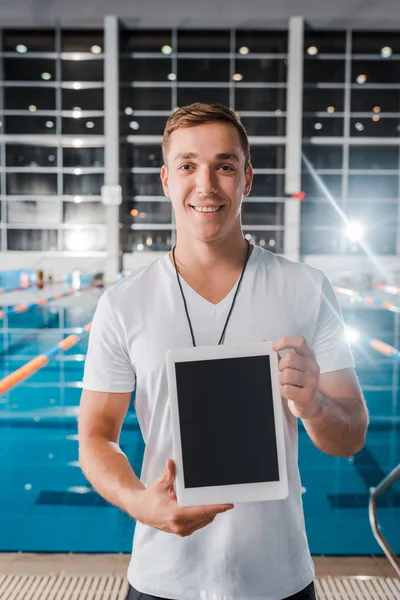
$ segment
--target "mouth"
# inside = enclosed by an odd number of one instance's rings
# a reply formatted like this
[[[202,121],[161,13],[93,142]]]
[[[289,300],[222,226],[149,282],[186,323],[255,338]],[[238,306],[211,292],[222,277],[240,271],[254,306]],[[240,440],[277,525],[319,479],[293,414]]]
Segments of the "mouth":
[[[190,205],[191,208],[196,212],[200,214],[208,215],[213,214],[220,212],[224,207],[224,205],[216,206],[196,206]]]

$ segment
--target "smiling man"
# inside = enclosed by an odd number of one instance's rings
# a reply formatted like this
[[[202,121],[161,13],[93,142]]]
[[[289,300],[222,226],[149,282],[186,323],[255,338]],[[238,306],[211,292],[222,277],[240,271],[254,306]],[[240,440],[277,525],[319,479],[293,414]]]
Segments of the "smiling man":
[[[128,600],[174,599],[179,600],[314,600],[313,567],[305,533],[297,455],[297,418],[301,419],[314,445],[325,453],[349,457],[363,446],[368,416],[355,373],[353,359],[344,336],[341,314],[330,282],[320,270],[284,259],[249,243],[244,239],[241,223],[242,201],[250,193],[253,175],[247,134],[237,115],[227,107],[197,103],[177,110],[168,118],[163,141],[164,165],[160,173],[165,194],[171,199],[176,218],[177,244],[172,252],[125,278],[104,293],[97,307],[89,341],[79,419],[80,463],[89,481],[102,496],[137,520],[128,577],[130,584]],[[289,498],[279,501],[181,508],[177,503],[174,488],[174,469],[165,357],[168,348],[196,345],[237,344],[274,339],[276,351],[285,353],[279,363],[289,486]],[[137,416],[146,445],[141,477],[137,477],[119,446],[120,431],[134,390]]]

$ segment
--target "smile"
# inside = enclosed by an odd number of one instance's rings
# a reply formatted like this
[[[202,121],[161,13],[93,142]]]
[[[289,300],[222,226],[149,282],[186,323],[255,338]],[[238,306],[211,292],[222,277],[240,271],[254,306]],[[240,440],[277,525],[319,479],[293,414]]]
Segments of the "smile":
[[[209,206],[192,206],[192,208],[198,212],[211,213],[220,211],[223,207],[221,206],[213,206],[215,207]]]

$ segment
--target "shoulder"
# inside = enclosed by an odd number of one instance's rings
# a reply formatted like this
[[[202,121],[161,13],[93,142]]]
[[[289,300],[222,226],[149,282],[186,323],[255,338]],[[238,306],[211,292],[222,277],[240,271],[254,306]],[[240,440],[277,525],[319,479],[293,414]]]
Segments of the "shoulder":
[[[116,308],[129,303],[131,307],[137,297],[150,287],[152,290],[161,281],[161,277],[165,269],[164,264],[165,256],[156,260],[135,270],[118,282],[107,289],[105,293],[108,297],[108,299],[113,308]]]
[[[325,280],[327,279],[325,274],[322,270],[307,264],[287,259],[283,256],[271,253],[271,252],[260,247],[255,247],[260,263],[267,268],[270,275],[273,279],[274,283],[278,284],[287,285],[293,288],[297,288],[304,289],[311,288],[315,291],[317,289],[321,292]]]

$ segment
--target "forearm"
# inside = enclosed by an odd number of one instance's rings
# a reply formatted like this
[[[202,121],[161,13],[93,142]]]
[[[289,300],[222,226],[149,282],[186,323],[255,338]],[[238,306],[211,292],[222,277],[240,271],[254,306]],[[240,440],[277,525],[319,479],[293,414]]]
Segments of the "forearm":
[[[80,465],[85,476],[99,494],[109,502],[123,510],[135,519],[135,499],[145,487],[134,472],[126,456],[122,451],[118,444],[100,436],[95,436],[80,442],[79,453]]]
[[[331,455],[349,457],[353,455],[364,446],[366,429],[368,424],[368,414],[363,400],[356,402],[344,399],[336,399],[325,396],[320,391],[317,395],[317,409],[314,415],[308,419],[302,419],[304,425],[315,446],[323,452]]]

